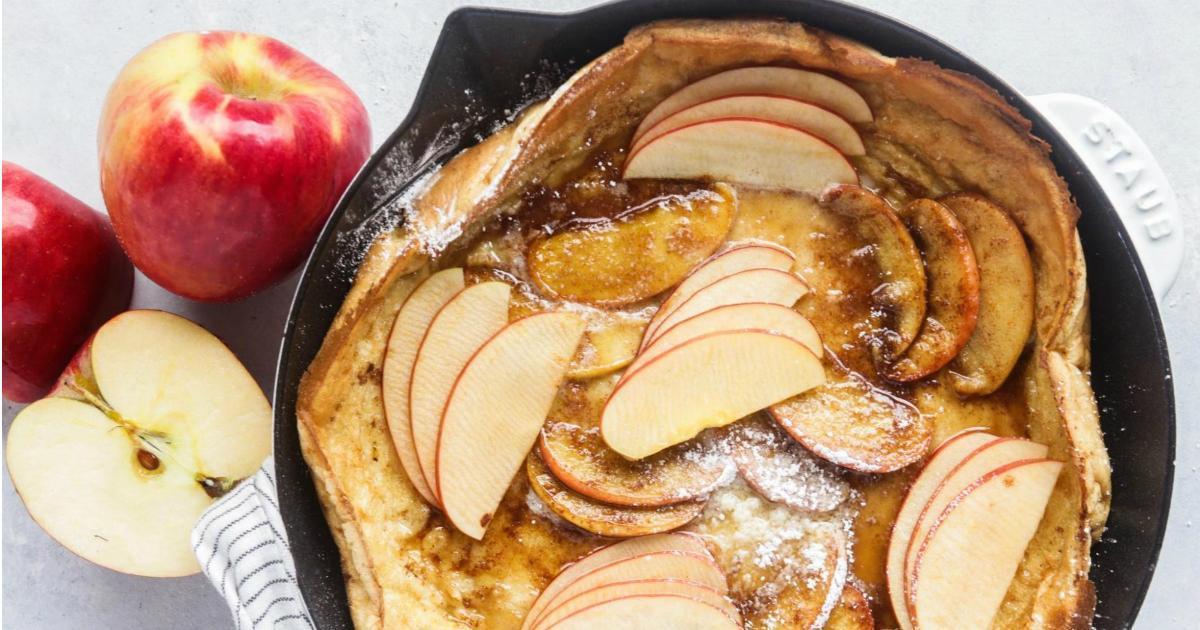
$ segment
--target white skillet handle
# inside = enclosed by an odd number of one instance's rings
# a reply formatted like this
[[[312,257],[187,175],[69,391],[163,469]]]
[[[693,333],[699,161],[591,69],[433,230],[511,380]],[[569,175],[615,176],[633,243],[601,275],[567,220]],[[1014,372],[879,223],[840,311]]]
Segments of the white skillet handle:
[[[1156,297],[1160,304],[1178,275],[1184,257],[1184,239],[1180,208],[1175,194],[1159,165],[1146,145],[1129,124],[1110,108],[1092,99],[1074,94],[1055,93],[1030,97],[1031,101],[1056,128],[1083,159],[1115,208],[1132,240]]]

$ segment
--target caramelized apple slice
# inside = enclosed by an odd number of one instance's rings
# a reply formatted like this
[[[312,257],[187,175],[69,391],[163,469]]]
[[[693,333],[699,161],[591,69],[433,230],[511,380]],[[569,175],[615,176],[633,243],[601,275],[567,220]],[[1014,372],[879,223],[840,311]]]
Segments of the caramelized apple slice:
[[[614,630],[634,630],[642,628],[688,628],[694,630],[740,630],[742,624],[730,617],[727,611],[710,603],[689,597],[676,595],[653,595],[645,594],[620,597],[585,608],[565,617],[553,626],[554,630],[594,630],[599,627]]]
[[[653,200],[648,207],[631,209],[625,216],[604,224],[596,224],[559,233],[533,243],[528,254],[529,273],[534,283],[548,296],[607,307],[620,306],[645,300],[674,286],[698,263],[710,256],[724,241],[732,224],[736,209],[736,196],[730,187],[718,184],[713,190],[702,190],[686,195],[674,195]]]
[[[924,264],[908,230],[886,201],[868,190],[852,185],[838,185],[825,191],[821,199],[823,206],[851,221],[859,237],[873,246],[874,257],[884,283],[871,293],[873,311],[879,314],[881,334],[874,342],[876,355],[884,362],[889,362],[902,354],[914,341],[925,319],[926,309],[926,280]]]
[[[860,588],[853,584],[848,582],[843,589],[841,597],[825,626],[825,630],[874,630],[875,622],[869,600]]]
[[[823,385],[771,407],[770,413],[782,428],[812,452],[829,462],[860,472],[883,473],[900,469],[920,459],[926,453],[932,433],[932,421],[907,402],[874,387],[863,378],[834,366],[827,371],[827,379]]]
[[[559,621],[577,612],[596,605],[623,597],[648,595],[653,596],[676,596],[689,598],[706,603],[725,612],[732,619],[740,622],[740,615],[732,603],[722,593],[702,584],[680,579],[647,579],[618,582],[592,588],[572,595],[546,614],[534,628],[538,629],[551,628]]]
[[[626,367],[635,357],[646,325],[645,320],[612,313],[597,317],[589,317],[589,323],[582,342],[568,370],[567,378],[579,380],[601,377]]]
[[[597,501],[623,506],[646,507],[667,505],[692,500],[707,494],[722,477],[728,460],[707,440],[692,440],[642,460],[630,461],[620,456],[605,444],[599,433],[600,413],[616,382],[614,375],[584,383],[570,383],[562,388],[543,428],[538,449],[553,474],[570,489]]]
[[[582,529],[601,536],[620,538],[649,535],[674,530],[693,520],[704,510],[704,500],[692,501],[657,507],[640,507],[616,506],[597,502],[572,491],[560,483],[537,454],[528,456],[526,470],[532,489],[548,508],[561,518]]]
[[[793,339],[766,331],[743,331],[710,333],[684,342],[625,374],[606,404],[601,416],[601,435],[610,447],[626,458],[640,459],[692,438],[706,428],[719,427],[821,384],[825,377],[821,362],[811,351]]]
[[[781,271],[789,271],[795,262],[794,254],[781,246],[765,241],[750,240],[733,243],[694,269],[662,303],[647,327],[642,346],[646,345],[653,336],[662,320],[672,313],[676,307],[689,299],[698,291],[725,277],[744,271],[755,269],[775,269]]]
[[[964,230],[951,211],[938,202],[928,199],[919,199],[909,204],[900,212],[925,258],[928,282],[928,308],[925,320],[917,337],[901,357],[883,368],[882,374],[892,381],[909,382],[924,378],[938,371],[953,359],[968,341],[975,329],[979,310],[979,274],[974,253]]]
[[[838,603],[849,572],[845,536],[835,523],[813,521],[806,524],[804,534],[775,543],[770,542],[755,549],[753,562],[744,562],[731,578],[731,590],[740,601],[746,602],[744,613],[749,628],[822,628]]]
[[[846,155],[860,156],[866,151],[857,131],[844,119],[827,109],[796,98],[766,94],[750,94],[720,97],[693,105],[668,116],[641,135],[630,147],[630,153],[636,152],[642,145],[667,132],[692,123],[719,118],[751,118],[778,122],[802,129],[829,143]]]
[[[858,183],[858,174],[848,160],[833,146],[801,129],[775,122],[743,118],[722,118],[695,123],[669,131],[648,142],[627,158],[622,176],[627,179],[651,178],[725,181],[752,186],[786,189],[815,194],[831,183]]]
[[[1035,294],[1032,262],[1021,233],[1016,225],[1003,209],[981,196],[967,193],[955,193],[939,200],[952,211],[968,236],[977,262],[980,279],[979,315],[975,330],[951,365],[952,381],[956,391],[963,394],[983,395],[996,391],[1008,377],[1029,340],[1034,318]]]
[[[849,484],[817,461],[814,457],[772,423],[758,417],[739,424],[731,435],[735,461],[741,475],[758,494],[770,501],[784,504],[797,509],[814,512],[829,512],[842,505],[849,496]]]

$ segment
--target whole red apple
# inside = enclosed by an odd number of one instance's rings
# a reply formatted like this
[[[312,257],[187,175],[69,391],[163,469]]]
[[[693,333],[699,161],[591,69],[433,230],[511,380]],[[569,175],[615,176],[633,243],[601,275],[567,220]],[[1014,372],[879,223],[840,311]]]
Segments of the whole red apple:
[[[132,290],[133,270],[117,243],[107,219],[81,201],[18,165],[3,161],[3,316],[3,396],[15,402],[31,402],[45,393],[86,338],[110,317],[128,307]]]
[[[357,96],[335,75],[289,46],[268,37],[231,32],[170,34],[142,51],[125,66],[110,89],[99,126],[100,184],[118,237],[135,265],[158,284],[186,298],[224,302],[246,296],[279,280],[305,257],[334,205],[370,152],[370,132],[366,111]]]

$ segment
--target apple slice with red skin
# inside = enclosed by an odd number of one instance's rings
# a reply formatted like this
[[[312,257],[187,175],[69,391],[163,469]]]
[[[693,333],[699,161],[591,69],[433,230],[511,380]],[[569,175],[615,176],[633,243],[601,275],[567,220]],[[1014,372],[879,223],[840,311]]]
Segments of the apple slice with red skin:
[[[818,513],[832,511],[844,503],[850,496],[850,485],[818,462],[815,457],[771,422],[760,417],[737,424],[731,434],[735,462],[742,477],[762,498],[808,512]]]
[[[690,339],[710,333],[743,329],[769,330],[797,340],[820,358],[824,352],[819,335],[809,321],[790,307],[781,304],[764,302],[743,302],[718,306],[673,324],[656,335],[652,342],[637,356],[628,368],[631,372],[648,361]]]
[[[821,197],[822,206],[850,220],[856,233],[868,244],[872,245],[875,261],[884,282],[871,293],[873,311],[879,313],[881,332],[873,348],[876,357],[883,362],[891,361],[902,354],[917,337],[926,315],[926,278],[925,265],[908,229],[884,199],[866,189],[853,185],[837,185],[826,190]]]
[[[635,141],[650,128],[669,116],[692,105],[721,97],[740,94],[770,94],[794,98],[822,106],[850,122],[867,122],[873,119],[869,106],[858,93],[843,82],[827,75],[806,70],[781,67],[760,66],[734,69],[718,73],[683,87],[661,102],[642,120],[634,134]]]
[[[767,331],[743,331],[709,334],[689,340],[647,362],[634,371],[626,372],[606,404],[601,417],[601,433],[606,443],[619,454],[630,459],[640,459],[691,438],[707,428],[723,426],[764,408],[821,384],[825,377],[821,361],[806,347],[793,339]]]
[[[472,355],[490,338],[505,326],[508,320],[508,306],[511,290],[508,284],[492,281],[473,285],[460,292],[444,304],[433,318],[420,343],[412,370],[409,396],[411,430],[420,467],[427,484],[441,506],[441,495],[437,488],[435,467],[438,437],[444,409],[457,378]]]
[[[760,268],[776,269],[782,271],[789,271],[795,262],[794,254],[782,246],[765,241],[739,241],[727,247],[696,267],[689,274],[662,303],[646,329],[641,347],[645,346],[658,327],[659,323],[679,305],[688,299],[698,291],[724,277],[743,271]]]
[[[512,480],[533,445],[586,326],[582,317],[571,313],[549,312],[529,316],[507,325],[479,348],[465,365],[452,386],[441,419],[436,452],[436,490],[448,519],[463,533],[479,541]]]
[[[693,520],[703,512],[705,500],[696,500],[655,507],[633,507],[604,504],[574,492],[562,484],[551,472],[539,455],[532,454],[527,458],[526,472],[532,490],[550,510],[567,522],[593,534],[613,538],[626,538],[666,532],[682,527]]]
[[[662,334],[680,322],[721,306],[751,302],[778,304],[789,308],[810,291],[808,285],[794,274],[776,269],[761,268],[741,271],[723,277],[696,291],[693,295],[677,305],[669,314],[659,320],[658,325],[652,332],[647,331],[642,348],[643,352]]]
[[[1062,467],[1060,462],[1040,459],[1011,462],[982,476],[949,501],[946,509],[936,517],[936,524],[917,549],[909,585],[908,603],[915,629],[932,630],[988,627],[1002,603],[1027,547],[1038,527]]]
[[[953,212],[969,238],[977,262],[980,279],[979,318],[973,333],[951,365],[952,384],[958,393],[972,395],[991,394],[1002,385],[1014,368],[1029,340],[1034,320],[1035,294],[1033,267],[1029,252],[1019,228],[1004,210],[984,197],[970,193],[955,193],[938,200]]]
[[[568,488],[594,500],[619,506],[650,507],[686,502],[706,495],[721,480],[729,460],[710,439],[691,440],[639,461],[630,461],[613,452],[603,441],[599,431],[601,412],[617,381],[615,374],[583,383],[568,383],[562,387],[542,430],[538,450],[551,472]]]
[[[852,164],[833,146],[802,129],[776,122],[747,118],[721,118],[694,123],[666,132],[648,142],[626,160],[623,171],[624,179],[659,179],[712,180],[761,187],[786,189],[817,194],[830,183],[858,183],[858,176]]]
[[[69,366],[53,396],[24,408],[13,421],[7,435],[6,460],[13,485],[32,517],[54,539],[89,561],[123,573],[154,577],[184,576],[200,571],[189,537],[203,511],[237,482],[253,475],[270,451],[271,413],[267,398],[233,353],[211,333],[183,318],[162,311],[136,310],[123,313],[101,326]]]
[[[651,579],[612,583],[575,594],[547,613],[535,628],[551,628],[560,620],[580,610],[621,597],[647,595],[670,595],[684,597],[704,602],[722,610],[735,621],[740,621],[740,616],[733,604],[721,593],[705,585],[685,580],[667,579]]]
[[[393,323],[383,361],[382,387],[385,416],[398,457],[410,481],[419,494],[429,503],[435,505],[439,503],[421,470],[410,421],[409,393],[414,364],[419,346],[430,324],[439,310],[465,287],[462,268],[451,268],[434,273],[419,284],[404,302]]]
[[[643,628],[688,628],[692,630],[740,630],[742,626],[737,620],[730,618],[726,611],[710,603],[684,596],[674,595],[644,595],[620,597],[585,608],[565,617],[549,628],[556,630],[594,630],[600,627],[616,630],[635,630]]]
[[[823,630],[874,630],[876,626],[869,599],[857,585],[848,582],[844,587],[839,601]]]
[[[742,117],[773,121],[802,129],[834,146],[845,155],[855,156],[864,154],[865,150],[859,133],[844,119],[827,109],[799,99],[771,94],[740,94],[717,98],[692,105],[669,116],[647,130],[631,144],[629,152],[633,153],[646,143],[667,132],[692,123],[719,118]]]
[[[925,320],[917,337],[901,357],[881,369],[883,376],[896,382],[911,382],[930,376],[952,361],[975,331],[979,309],[980,281],[976,258],[965,230],[948,208],[931,199],[919,199],[906,205],[901,214],[925,260],[928,286],[928,305]]]
[[[564,590],[582,576],[596,569],[637,556],[660,552],[676,552],[706,555],[710,553],[700,537],[687,532],[674,532],[630,539],[614,544],[598,548],[572,563],[565,565],[550,583],[543,590],[535,600],[526,616],[522,629],[528,629],[554,599]]]
[[[904,590],[905,563],[913,531],[925,507],[948,475],[978,448],[999,439],[979,428],[971,428],[953,435],[936,448],[909,489],[892,525],[886,561],[886,574],[890,598],[895,616],[904,630],[911,630]]]
[[[808,521],[809,530],[799,537],[780,543],[768,552],[773,560],[765,563],[750,561],[743,562],[737,571],[731,571],[732,591],[740,602],[746,602],[745,616],[750,628],[823,628],[837,606],[849,572],[846,536],[838,523],[827,521]]]

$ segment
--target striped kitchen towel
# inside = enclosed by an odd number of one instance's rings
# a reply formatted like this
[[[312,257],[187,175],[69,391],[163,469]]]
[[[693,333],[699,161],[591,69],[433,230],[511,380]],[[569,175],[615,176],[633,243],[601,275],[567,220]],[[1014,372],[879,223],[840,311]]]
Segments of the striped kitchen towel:
[[[257,474],[241,483],[204,512],[192,531],[192,545],[202,569],[229,604],[237,630],[288,629],[315,629],[296,582],[294,566],[279,510],[273,470],[273,458],[268,458]]]

